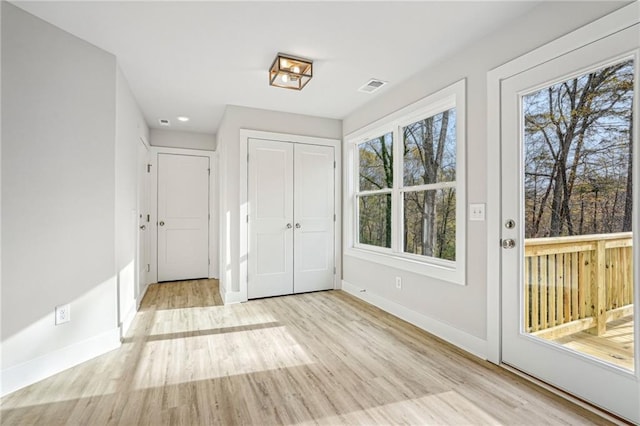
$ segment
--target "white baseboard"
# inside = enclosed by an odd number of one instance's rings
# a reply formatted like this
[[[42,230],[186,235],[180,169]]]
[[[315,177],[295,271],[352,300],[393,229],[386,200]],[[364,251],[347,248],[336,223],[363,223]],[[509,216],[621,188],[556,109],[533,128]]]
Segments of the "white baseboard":
[[[221,297],[223,301],[223,304],[226,305],[245,302],[245,301],[247,301],[242,298],[241,297],[240,292],[221,292]]]
[[[134,304],[126,315],[125,315],[121,325],[121,331],[120,338],[124,338],[126,335],[134,319],[138,309],[137,310],[136,304]]]
[[[142,301],[146,295],[147,292],[150,285],[150,284],[147,283],[144,288],[141,294],[136,302],[136,310],[139,310],[141,305]]]
[[[482,359],[486,359],[487,342],[445,323],[409,309],[385,298],[372,293],[343,280],[342,283],[342,290],[385,311],[418,327],[462,349]]]
[[[91,338],[74,344],[26,362],[3,370],[0,374],[0,397],[32,384],[110,351],[120,347],[120,328],[113,329]]]

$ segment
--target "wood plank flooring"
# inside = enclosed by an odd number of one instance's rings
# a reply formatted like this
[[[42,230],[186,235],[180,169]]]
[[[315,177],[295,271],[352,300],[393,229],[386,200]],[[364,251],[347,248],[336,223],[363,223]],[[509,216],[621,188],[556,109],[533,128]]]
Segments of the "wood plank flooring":
[[[470,356],[435,337],[341,291],[332,291],[258,300],[227,306],[221,306],[216,280],[201,280],[151,286],[121,348],[9,395],[0,401],[1,424],[50,425],[68,424],[89,425],[172,425],[381,424],[528,424],[608,424],[604,420],[498,367]]]
[[[634,325],[633,316],[629,316],[607,323],[607,331],[599,337],[586,331],[576,333],[554,340],[557,343],[580,352],[585,353],[613,364],[629,370],[634,371]]]

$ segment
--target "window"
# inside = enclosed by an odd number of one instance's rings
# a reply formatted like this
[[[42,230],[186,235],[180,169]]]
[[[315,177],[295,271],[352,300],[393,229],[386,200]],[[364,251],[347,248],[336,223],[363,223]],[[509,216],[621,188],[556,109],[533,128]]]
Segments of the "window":
[[[458,283],[464,283],[464,193],[462,185],[464,181],[464,98],[465,82],[461,81],[349,136],[347,145],[350,159],[347,163],[351,184],[348,203],[350,207],[345,253],[392,266]]]
[[[403,252],[449,260],[455,260],[456,162],[456,109],[452,108],[434,115],[426,117],[402,128],[403,140],[403,185],[401,189],[403,201]]]
[[[359,171],[358,213],[359,235],[358,241],[363,244],[381,247],[391,248],[393,168],[393,133],[388,133],[362,143],[358,145]]]

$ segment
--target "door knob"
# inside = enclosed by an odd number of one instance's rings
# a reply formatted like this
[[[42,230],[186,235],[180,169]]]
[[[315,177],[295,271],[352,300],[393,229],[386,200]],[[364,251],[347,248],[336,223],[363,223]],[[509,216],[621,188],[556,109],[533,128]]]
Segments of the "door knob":
[[[145,230],[146,228],[146,226],[144,225],[140,225],[140,227],[138,227],[142,230]]]
[[[503,239],[501,243],[502,248],[507,249],[511,249],[515,247],[515,240],[513,239]]]
[[[160,221],[159,224],[160,226],[164,226],[165,222],[164,221]]]
[[[295,226],[296,229],[302,228],[301,227],[300,223],[296,223]]]
[[[292,228],[292,224],[291,223],[287,223],[286,227],[287,229],[291,229]]]

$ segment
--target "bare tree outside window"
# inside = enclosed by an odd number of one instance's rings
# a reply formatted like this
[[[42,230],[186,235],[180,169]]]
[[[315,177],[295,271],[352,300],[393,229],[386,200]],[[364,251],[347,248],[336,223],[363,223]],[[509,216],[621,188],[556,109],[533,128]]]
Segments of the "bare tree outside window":
[[[393,133],[388,133],[377,138],[359,144],[359,193],[358,198],[359,232],[359,242],[363,244],[391,248],[392,233],[391,228],[392,201],[391,192],[393,185]]]
[[[456,222],[456,196],[455,192],[456,176],[456,109],[450,109],[415,122],[403,128],[404,148],[403,152],[404,234],[404,252],[455,261]]]
[[[526,238],[566,236],[632,231],[633,178],[632,173],[633,61],[627,60],[553,85],[523,97],[525,156],[525,192]]]

